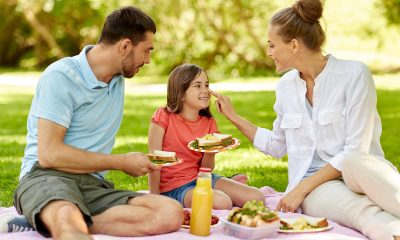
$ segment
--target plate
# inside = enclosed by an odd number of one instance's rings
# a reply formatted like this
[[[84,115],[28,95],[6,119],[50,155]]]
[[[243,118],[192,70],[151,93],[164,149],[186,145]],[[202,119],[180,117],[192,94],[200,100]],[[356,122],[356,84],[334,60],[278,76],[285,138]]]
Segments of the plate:
[[[178,159],[178,161],[172,162],[171,163],[157,164],[158,165],[162,167],[167,167],[174,166],[174,165],[182,163],[184,161],[182,159]]]
[[[208,149],[200,149],[191,147],[191,145],[194,141],[194,140],[188,143],[187,147],[191,150],[198,152],[212,153],[216,153],[231,149],[235,148],[240,145],[240,141],[236,138],[232,138],[233,140],[233,144],[232,144],[220,149],[206,150]]]
[[[213,225],[211,225],[211,228],[213,228],[217,227],[221,225],[221,221],[217,221],[219,222]],[[181,225],[181,228],[188,229],[190,228],[190,225]]]
[[[283,233],[307,233],[320,232],[328,230],[334,228],[330,225],[328,225],[328,226],[320,228],[307,229],[301,230],[288,230],[278,229],[278,232]]]

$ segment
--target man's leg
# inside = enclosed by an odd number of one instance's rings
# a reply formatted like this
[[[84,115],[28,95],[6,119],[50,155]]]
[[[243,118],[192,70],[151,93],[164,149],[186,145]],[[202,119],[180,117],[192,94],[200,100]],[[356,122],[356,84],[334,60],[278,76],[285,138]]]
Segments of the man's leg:
[[[167,197],[159,195],[148,194],[129,199],[127,205],[118,205],[110,208],[99,214],[92,217],[93,225],[88,228],[92,234],[103,234],[117,236],[140,236],[162,234],[178,230],[183,222],[183,209],[179,202]]]
[[[89,231],[86,223],[80,209],[74,204],[70,202],[62,200],[55,200],[48,203],[42,210],[39,216],[40,220],[50,233],[53,238],[62,240],[75,239],[81,240],[86,239],[94,239],[89,235]]]

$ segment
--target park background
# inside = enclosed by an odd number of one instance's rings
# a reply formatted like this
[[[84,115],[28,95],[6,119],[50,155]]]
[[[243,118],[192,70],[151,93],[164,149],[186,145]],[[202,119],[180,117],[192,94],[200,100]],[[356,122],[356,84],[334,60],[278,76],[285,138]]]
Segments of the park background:
[[[138,1],[116,0],[105,1],[95,0],[0,0],[0,206],[11,206],[13,192],[17,184],[25,144],[26,120],[36,84],[42,70],[49,64],[63,57],[78,54],[84,45],[96,43],[105,16],[116,8],[128,5],[137,6],[153,17],[157,25],[155,48],[150,64],[145,66],[135,77],[127,81],[127,87],[124,117],[113,152],[122,153],[133,151],[147,152],[147,133],[150,117],[157,107],[165,105],[165,92],[152,90],[143,86],[165,86],[169,73],[174,67],[187,62],[195,63],[205,68],[212,86],[220,86],[219,90],[231,97],[237,111],[258,126],[270,128],[275,117],[272,107],[275,98],[273,87],[280,77],[275,71],[273,61],[266,56],[268,20],[276,10],[290,5],[295,1],[283,0],[181,0],[146,0]],[[324,6],[324,18],[321,22],[327,33],[327,41],[323,51],[334,54],[338,58],[358,60],[367,64],[374,75],[378,93],[378,110],[382,118],[383,130],[381,141],[387,158],[400,168],[400,0],[326,0]],[[241,140],[241,147],[217,155],[215,172],[226,175],[242,172],[248,174],[251,185],[259,187],[269,185],[280,191],[284,191],[287,181],[287,158],[275,159],[257,152],[243,135],[211,107],[221,132],[231,134]],[[117,171],[111,171],[107,177],[115,182],[116,188],[135,190],[147,189],[147,177],[133,178]]]

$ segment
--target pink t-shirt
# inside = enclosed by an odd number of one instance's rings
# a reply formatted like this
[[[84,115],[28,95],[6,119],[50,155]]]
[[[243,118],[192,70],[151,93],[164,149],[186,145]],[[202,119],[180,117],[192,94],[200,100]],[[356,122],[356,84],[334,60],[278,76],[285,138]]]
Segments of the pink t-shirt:
[[[197,137],[201,137],[209,133],[214,133],[218,131],[215,119],[201,116],[195,121],[190,121],[183,119],[180,115],[169,112],[164,108],[159,108],[152,116],[151,122],[160,126],[165,130],[165,133],[162,146],[162,150],[176,152],[178,158],[182,159],[183,163],[168,167],[163,167],[161,170],[160,183],[160,192],[167,192],[183,185],[197,178],[200,165],[203,154],[191,150],[187,147],[188,143]]]

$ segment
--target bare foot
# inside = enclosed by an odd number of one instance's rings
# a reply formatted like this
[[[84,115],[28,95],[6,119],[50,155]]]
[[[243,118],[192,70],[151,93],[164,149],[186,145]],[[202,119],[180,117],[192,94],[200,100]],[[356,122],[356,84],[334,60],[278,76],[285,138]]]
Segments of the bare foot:
[[[236,174],[230,177],[230,179],[231,179],[240,183],[247,185],[248,183],[248,176],[246,174],[238,173],[240,174]]]
[[[400,236],[394,236],[394,240],[400,240]]]

